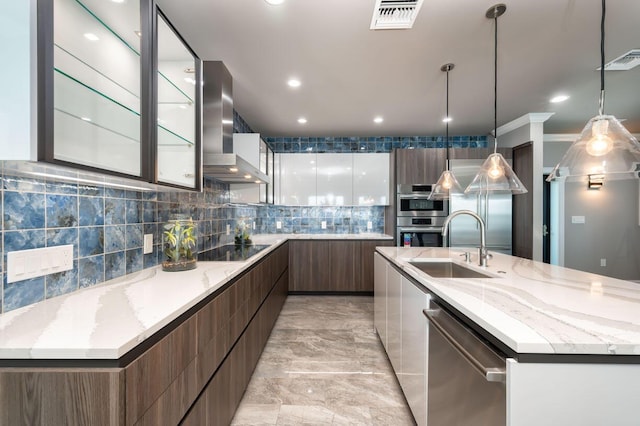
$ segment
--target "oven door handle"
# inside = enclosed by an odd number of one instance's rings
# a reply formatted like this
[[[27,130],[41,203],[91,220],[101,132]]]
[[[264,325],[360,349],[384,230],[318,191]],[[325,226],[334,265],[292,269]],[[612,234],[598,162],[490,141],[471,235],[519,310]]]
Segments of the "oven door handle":
[[[441,233],[442,231],[442,227],[398,227],[399,232],[424,232],[437,233]]]

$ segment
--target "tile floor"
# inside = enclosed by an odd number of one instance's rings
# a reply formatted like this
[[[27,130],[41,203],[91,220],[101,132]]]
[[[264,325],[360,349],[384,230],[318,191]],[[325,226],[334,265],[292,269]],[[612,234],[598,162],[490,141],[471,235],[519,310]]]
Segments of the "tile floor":
[[[364,296],[289,296],[278,319],[231,425],[391,425],[398,426],[415,424],[381,344],[373,328],[373,298]]]

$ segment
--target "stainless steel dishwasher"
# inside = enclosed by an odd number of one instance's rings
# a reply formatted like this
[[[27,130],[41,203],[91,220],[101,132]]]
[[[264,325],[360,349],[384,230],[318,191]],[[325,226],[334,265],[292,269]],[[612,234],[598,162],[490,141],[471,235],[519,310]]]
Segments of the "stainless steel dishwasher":
[[[432,301],[432,309],[422,311],[429,320],[427,415],[428,426],[490,426],[506,424],[506,360],[494,351],[455,318]]]

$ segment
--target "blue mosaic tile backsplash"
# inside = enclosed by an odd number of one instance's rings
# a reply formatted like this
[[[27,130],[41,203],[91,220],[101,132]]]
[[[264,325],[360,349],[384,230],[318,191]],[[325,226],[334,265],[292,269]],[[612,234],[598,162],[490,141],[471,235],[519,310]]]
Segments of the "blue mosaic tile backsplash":
[[[229,187],[212,179],[205,179],[203,193],[141,191],[125,190],[13,175],[0,173],[0,198],[2,210],[2,225],[0,229],[0,250],[3,260],[0,265],[2,275],[1,312],[5,312],[46,299],[72,292],[157,265],[162,261],[161,244],[162,224],[177,214],[187,214],[198,223],[198,250],[202,251],[233,241],[233,234],[226,236],[227,224],[233,230],[240,221],[257,225],[251,233],[343,233],[384,232],[384,207],[311,207],[229,204]],[[7,284],[6,273],[6,252],[70,244],[74,247],[72,270]],[[154,234],[154,245],[152,254],[143,254],[143,234]],[[326,229],[321,229],[321,221],[328,223]],[[282,222],[282,229],[277,229],[276,221]],[[374,227],[367,231],[369,220]]]
[[[205,250],[232,241],[234,235],[226,236],[226,225],[235,226],[235,218],[248,215],[257,216],[255,209],[228,204],[228,185],[206,178],[203,193],[177,192],[134,191],[25,177],[2,173],[0,191],[2,222],[0,229],[0,250],[3,260],[0,265],[2,275],[1,312],[6,312],[13,309],[70,292],[157,265],[161,260],[161,224],[177,214],[187,214],[198,223],[198,250]],[[6,252],[60,245],[73,244],[74,269],[68,271],[13,283],[6,283]],[[154,234],[154,251],[150,254],[143,254],[143,234]]]
[[[425,148],[446,148],[444,136],[384,137],[266,137],[262,138],[275,153],[293,153],[308,152],[331,153],[360,152],[390,152],[394,149]],[[455,148],[487,148],[487,136],[456,136],[449,138],[449,146]]]

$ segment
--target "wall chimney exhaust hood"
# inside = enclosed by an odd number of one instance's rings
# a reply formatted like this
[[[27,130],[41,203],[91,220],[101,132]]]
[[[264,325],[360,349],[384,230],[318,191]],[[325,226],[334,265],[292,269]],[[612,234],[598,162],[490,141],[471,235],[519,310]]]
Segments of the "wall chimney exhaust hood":
[[[203,61],[203,120],[203,175],[212,177],[225,183],[270,183],[270,178],[264,173],[260,171],[258,165],[252,164],[233,152],[233,115],[232,76],[222,61]]]

